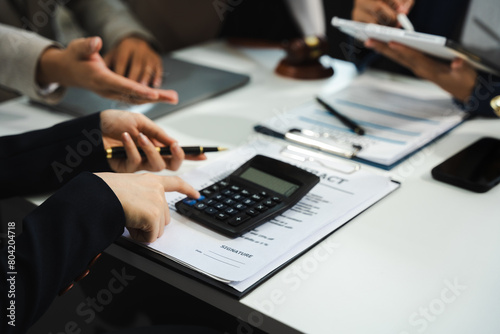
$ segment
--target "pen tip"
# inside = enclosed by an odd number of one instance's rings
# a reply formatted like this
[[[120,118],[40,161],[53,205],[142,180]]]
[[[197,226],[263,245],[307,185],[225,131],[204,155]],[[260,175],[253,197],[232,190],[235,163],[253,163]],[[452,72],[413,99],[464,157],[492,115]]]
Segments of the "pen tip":
[[[228,150],[228,148],[222,147],[218,147],[218,149],[217,147],[218,151],[224,151]]]
[[[356,133],[359,135],[364,135],[365,133],[366,132],[362,129],[358,127],[359,128],[355,128],[354,132],[355,130],[355,134]]]

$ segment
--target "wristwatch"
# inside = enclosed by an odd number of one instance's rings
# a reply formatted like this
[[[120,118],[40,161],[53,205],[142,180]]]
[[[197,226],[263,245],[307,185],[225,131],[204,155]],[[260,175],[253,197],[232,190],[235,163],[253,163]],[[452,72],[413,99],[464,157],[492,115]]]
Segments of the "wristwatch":
[[[500,116],[500,95],[498,96],[497,96],[492,99],[491,98],[490,104],[495,113],[499,118]]]

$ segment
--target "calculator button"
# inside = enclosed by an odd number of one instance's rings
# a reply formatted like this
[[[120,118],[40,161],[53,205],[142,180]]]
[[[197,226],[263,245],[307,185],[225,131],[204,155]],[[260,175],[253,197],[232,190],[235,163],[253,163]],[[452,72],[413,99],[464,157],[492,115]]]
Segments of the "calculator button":
[[[230,189],[236,192],[237,192],[241,189],[239,188],[241,187],[234,185],[230,187]]]
[[[220,189],[221,188],[217,185],[214,185],[209,188],[214,192],[218,192]]]
[[[256,203],[254,202],[256,201],[254,201],[250,199],[246,199],[241,202],[245,205],[250,206]]]
[[[230,217],[227,214],[220,212],[216,214],[215,217],[220,220],[224,220]]]
[[[226,196],[230,196],[234,194],[234,192],[228,189],[224,190],[220,193]]]
[[[213,215],[217,213],[219,211],[217,210],[216,209],[212,207],[209,207],[205,209],[204,212],[209,215]]]
[[[184,203],[189,206],[192,206],[196,204],[197,202],[197,200],[190,198],[186,198],[183,200],[183,204]]]
[[[213,199],[205,199],[203,202],[208,206],[210,206],[216,203],[218,203]]]
[[[244,196],[250,196],[250,192],[248,190],[244,189],[242,190],[241,190],[240,194]]]
[[[254,194],[251,196],[251,200],[252,199],[256,201],[258,201],[262,199],[262,197],[256,194]]]
[[[259,215],[259,212],[257,210],[253,209],[250,209],[245,212],[248,214],[248,215],[253,217]]]
[[[224,188],[228,186],[230,184],[226,181],[221,181],[217,184],[222,188]]]
[[[227,208],[225,211],[226,214],[233,215],[239,212],[237,211],[239,210],[237,210],[233,208]]]
[[[235,216],[228,221],[228,224],[233,226],[237,226],[244,222],[250,218],[248,215],[244,214],[240,214],[240,215]]]
[[[221,203],[218,203],[214,205],[214,208],[218,209],[216,210],[221,210],[226,208],[227,206]]]
[[[223,202],[224,204],[229,205],[234,205],[236,202],[234,200],[230,199],[225,199]]]
[[[217,201],[222,201],[226,198],[222,195],[218,194],[219,195],[216,195],[213,197],[212,198]]]
[[[256,206],[255,209],[261,212],[263,212],[267,210],[268,209],[265,205],[261,204],[260,204]]]
[[[276,196],[272,197],[272,200],[275,202],[280,203],[281,202],[281,198],[279,197]]]
[[[207,208],[209,206],[205,205],[207,204],[203,202],[199,202],[195,204],[194,207],[199,210],[203,210]]]
[[[233,200],[238,201],[243,200],[245,197],[240,194],[235,194],[232,198]]]
[[[247,208],[247,206],[241,203],[239,203],[235,205],[234,208],[241,211]]]
[[[205,189],[201,191],[202,194],[206,196],[208,196],[212,195],[212,191],[208,189]]]
[[[258,194],[263,197],[267,197],[268,195],[268,193],[264,191],[262,191]]]
[[[263,203],[264,205],[268,207],[272,207],[276,205],[278,203],[273,202],[275,201],[269,200],[265,200]]]

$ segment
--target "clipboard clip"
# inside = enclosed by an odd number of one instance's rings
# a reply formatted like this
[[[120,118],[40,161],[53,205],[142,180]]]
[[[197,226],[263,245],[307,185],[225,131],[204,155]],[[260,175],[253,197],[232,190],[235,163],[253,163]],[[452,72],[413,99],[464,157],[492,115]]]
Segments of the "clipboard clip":
[[[283,156],[297,160],[301,162],[306,162],[306,161],[318,163],[323,167],[345,174],[351,174],[357,171],[361,168],[360,164],[356,163],[343,161],[340,159],[331,157],[318,152],[316,152],[302,148],[292,145],[286,145],[280,152]]]
[[[322,135],[309,130],[303,130],[294,128],[283,134],[261,125],[256,125],[254,128],[255,131],[278,138],[282,139],[311,148],[335,155],[347,158],[353,158],[362,148],[361,146],[352,144],[352,145],[337,142],[334,144],[332,138],[328,138],[328,134]],[[321,138],[328,139],[332,142],[330,143],[320,140]]]

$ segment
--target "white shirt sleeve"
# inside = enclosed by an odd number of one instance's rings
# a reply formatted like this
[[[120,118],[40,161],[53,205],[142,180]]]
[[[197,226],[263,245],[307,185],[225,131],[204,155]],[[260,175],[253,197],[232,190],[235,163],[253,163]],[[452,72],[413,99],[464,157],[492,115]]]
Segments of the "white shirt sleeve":
[[[309,36],[313,35],[322,37],[326,35],[325,15],[322,0],[286,0],[287,3],[304,36]]]

